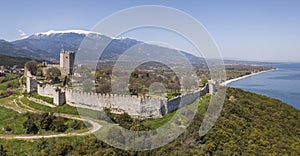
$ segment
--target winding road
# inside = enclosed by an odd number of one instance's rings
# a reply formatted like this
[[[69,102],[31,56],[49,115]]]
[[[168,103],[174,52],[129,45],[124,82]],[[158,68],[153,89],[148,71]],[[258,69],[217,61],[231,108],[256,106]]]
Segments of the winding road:
[[[51,134],[31,135],[21,134],[23,135],[15,134],[0,134],[0,139],[24,139],[22,140],[31,139],[51,138],[62,137],[82,136],[83,136],[91,134],[97,131],[102,127],[99,123],[94,120],[87,117],[85,118],[80,118],[80,117],[68,114],[56,113],[53,114],[56,116],[58,116],[75,120],[79,120],[81,121],[88,122],[91,126],[91,127],[88,131],[82,132],[73,132],[57,134]],[[13,100],[13,106],[3,105],[5,104],[0,104],[0,107],[5,107],[3,108],[9,109],[15,111],[19,113],[33,112],[34,113],[41,113],[46,112],[29,107],[28,105],[24,104],[19,100],[24,97],[22,95],[17,98]],[[22,107],[20,106],[21,104],[22,106]]]

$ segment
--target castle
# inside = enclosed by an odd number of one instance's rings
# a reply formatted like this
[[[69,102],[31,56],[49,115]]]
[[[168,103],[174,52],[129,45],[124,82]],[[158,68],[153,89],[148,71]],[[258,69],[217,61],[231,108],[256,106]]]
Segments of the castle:
[[[26,79],[27,91],[28,93],[35,92],[39,95],[47,97],[53,98],[53,103],[59,106],[60,105],[67,104],[73,106],[92,109],[95,110],[101,110],[104,108],[109,108],[112,112],[117,113],[121,113],[125,112],[134,117],[149,118],[149,117],[154,118],[162,117],[165,114],[169,113],[195,101],[199,96],[202,96],[208,93],[213,94],[216,90],[216,85],[212,80],[201,89],[190,93],[175,97],[175,98],[168,100],[165,98],[161,98],[139,97],[135,95],[102,94],[90,92],[86,92],[59,87],[54,86],[49,84],[45,84],[37,82],[37,78],[34,76],[32,76],[30,72],[26,72]],[[60,54],[60,65],[59,65],[62,75],[69,75],[73,74],[74,60],[75,53],[71,51],[66,51],[62,50]],[[59,66],[57,65],[49,65],[52,66]]]
[[[60,53],[60,68],[62,75],[70,75],[74,73],[72,73],[73,69],[75,57],[75,55],[74,51],[65,51],[62,49]]]

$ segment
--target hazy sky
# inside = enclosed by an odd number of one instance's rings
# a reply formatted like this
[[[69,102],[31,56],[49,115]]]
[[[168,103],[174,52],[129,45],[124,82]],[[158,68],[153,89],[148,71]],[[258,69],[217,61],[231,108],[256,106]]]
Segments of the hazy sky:
[[[183,11],[194,17],[203,24],[213,37],[220,48],[224,58],[235,58],[251,60],[275,61],[300,61],[300,0],[256,0],[250,0],[246,1],[238,0],[226,0],[222,1],[218,0],[201,1],[195,0],[114,0],[107,1],[91,0],[84,1],[70,0],[65,1],[57,0],[46,1],[36,0],[8,0],[5,2],[1,0],[0,11],[1,26],[0,33],[0,38],[11,41],[21,38],[23,36],[32,34],[38,32],[52,30],[80,29],[89,30],[102,19],[117,11],[130,7],[141,5],[160,5],[172,7]],[[159,43],[159,36],[150,35],[154,33],[128,33],[128,36],[143,40],[153,40]],[[176,38],[171,37],[169,43],[180,49],[185,49],[187,46],[181,44]],[[167,42],[165,38],[160,42]],[[134,34],[140,34],[135,37]]]

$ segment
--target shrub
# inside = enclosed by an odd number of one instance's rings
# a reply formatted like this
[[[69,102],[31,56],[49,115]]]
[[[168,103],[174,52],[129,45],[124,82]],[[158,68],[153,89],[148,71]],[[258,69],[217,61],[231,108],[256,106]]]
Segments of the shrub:
[[[8,92],[6,93],[10,95],[13,94],[13,90],[8,89],[6,92]]]

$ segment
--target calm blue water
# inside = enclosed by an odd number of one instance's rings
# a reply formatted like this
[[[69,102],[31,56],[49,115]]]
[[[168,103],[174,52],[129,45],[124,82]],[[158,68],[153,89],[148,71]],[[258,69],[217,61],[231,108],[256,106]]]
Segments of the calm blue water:
[[[253,92],[275,98],[280,100],[291,105],[299,110],[300,110],[300,63],[291,63],[287,64],[277,64],[272,66],[280,69],[278,70],[272,71],[256,75],[240,80],[233,82],[228,85],[230,87],[239,88],[244,90]]]

